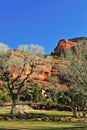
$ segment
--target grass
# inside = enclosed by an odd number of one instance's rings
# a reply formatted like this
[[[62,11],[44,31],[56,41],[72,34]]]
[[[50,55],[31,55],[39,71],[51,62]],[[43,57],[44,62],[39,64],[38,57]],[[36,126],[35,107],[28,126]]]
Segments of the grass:
[[[61,111],[63,112],[59,111],[42,111],[44,110],[40,111],[41,110],[37,111],[32,111],[28,113],[37,114],[41,114],[49,116],[59,117],[66,116],[64,117],[71,116],[72,116],[72,112],[66,111]]]
[[[36,121],[31,121],[33,122],[29,121],[9,121],[11,122],[7,121],[0,121],[0,128],[3,128],[5,130],[6,129],[10,129],[8,130],[16,128],[14,129],[22,129],[20,130],[24,129],[28,129],[31,130],[29,129],[36,130],[87,130],[87,124],[83,123],[76,123],[62,122],[42,122],[38,121],[40,122]]]
[[[28,114],[30,117],[41,117],[45,116],[52,117],[68,117],[72,116],[72,112],[62,111],[63,112],[59,111],[52,111],[38,110],[30,110]],[[0,114],[4,114],[8,115],[10,111],[10,109],[6,109],[2,108],[4,109],[0,109]]]
[[[59,111],[45,111],[41,110],[37,110],[35,111],[31,111],[28,113],[29,117],[36,118],[34,117],[38,117],[38,118],[46,116],[51,117],[71,117],[72,116],[72,112],[68,112],[62,111],[63,112]]]
[[[1,107],[0,108],[0,114],[9,114],[10,110],[9,108]]]
[[[35,121],[25,120],[27,121],[21,120],[17,121],[11,120],[9,121],[0,121],[0,130],[2,127],[2,130],[8,129],[9,130],[13,130],[11,129],[18,130],[87,130],[87,124],[85,123],[78,123],[66,122],[62,122],[58,121],[60,122],[47,121],[49,122],[45,121]],[[32,110],[34,111],[30,111],[28,114],[30,118],[38,118],[47,116],[50,117],[71,117],[72,115],[72,113],[71,112],[59,111],[49,111],[37,110]],[[0,110],[0,114],[8,114],[9,112],[9,110],[3,111],[5,110]]]

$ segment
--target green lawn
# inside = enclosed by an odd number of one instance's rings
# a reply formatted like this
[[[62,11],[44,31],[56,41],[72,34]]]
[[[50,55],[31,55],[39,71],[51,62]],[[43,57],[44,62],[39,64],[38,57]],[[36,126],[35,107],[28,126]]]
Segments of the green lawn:
[[[46,116],[51,117],[71,117],[72,116],[72,112],[68,112],[62,111],[63,112],[59,111],[45,111],[41,110],[38,110],[34,111],[30,111],[28,115],[31,117],[42,117]]]
[[[13,128],[14,130],[14,128],[17,129],[22,129],[20,130],[25,129],[26,129],[29,130],[27,129],[32,130],[87,130],[87,124],[83,123],[76,123],[62,122],[43,122],[37,121],[39,122],[35,121],[30,122],[32,121],[0,121],[0,128],[3,128],[5,130],[5,129],[9,129],[9,130]]]
[[[0,130],[4,130],[6,129],[10,130],[14,129],[15,130],[87,130],[87,124],[85,123],[80,123],[64,122],[56,121],[58,122],[53,121],[55,122],[51,121],[31,121],[31,119],[29,120],[24,120],[26,121],[22,120],[16,121],[12,120],[8,121],[0,121]],[[47,116],[48,117],[70,117],[72,116],[72,112],[58,111],[50,111],[36,110],[32,110],[34,111],[30,111],[28,114],[30,118],[39,118]],[[0,111],[0,114],[8,114],[9,111]],[[4,129],[1,129],[2,128]]]

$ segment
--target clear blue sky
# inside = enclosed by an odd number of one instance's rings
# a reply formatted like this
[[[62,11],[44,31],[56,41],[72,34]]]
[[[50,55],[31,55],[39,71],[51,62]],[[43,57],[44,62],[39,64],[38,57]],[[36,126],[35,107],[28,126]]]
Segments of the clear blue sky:
[[[54,49],[57,44],[57,43],[59,40],[64,38],[67,39],[75,37],[83,36],[87,36],[87,0],[0,0],[0,42],[2,42],[8,45],[10,48],[15,49],[16,49],[19,44],[38,44],[44,47],[45,48],[45,52],[49,54]]]

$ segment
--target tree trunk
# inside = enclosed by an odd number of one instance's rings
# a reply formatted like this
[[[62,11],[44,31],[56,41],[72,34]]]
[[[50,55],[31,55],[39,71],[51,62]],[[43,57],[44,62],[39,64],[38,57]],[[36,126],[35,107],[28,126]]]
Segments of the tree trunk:
[[[78,117],[81,117],[81,107],[78,106]]]
[[[78,107],[76,107],[74,102],[71,103],[71,108],[73,115],[73,117],[78,117],[77,108]]]
[[[16,113],[16,99],[13,99],[12,101],[12,105],[10,114],[13,119],[15,119]]]
[[[86,117],[86,110],[85,109],[81,112],[83,113],[83,117]]]
[[[78,117],[78,114],[76,108],[72,108],[73,117]]]

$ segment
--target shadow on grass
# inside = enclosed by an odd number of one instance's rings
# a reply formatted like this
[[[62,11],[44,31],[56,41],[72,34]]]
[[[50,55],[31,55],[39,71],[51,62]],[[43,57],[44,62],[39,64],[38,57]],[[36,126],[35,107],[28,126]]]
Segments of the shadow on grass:
[[[21,129],[13,129],[7,128],[9,129],[5,128],[0,128],[0,130],[23,130]]]
[[[41,129],[37,129],[40,130],[87,130],[87,128],[79,127],[76,127],[72,128],[51,128]],[[36,129],[31,129],[34,130]],[[27,128],[26,130],[28,130]],[[30,130],[30,129],[29,128],[29,130]]]
[[[87,130],[86,126],[85,128],[83,127],[73,127],[75,128],[71,127],[69,128],[44,128],[38,129],[40,128],[36,129],[29,129],[31,128],[27,129],[29,128],[25,129],[13,129],[14,130]],[[11,130],[12,130],[12,129],[8,129]]]
[[[38,129],[40,128],[36,129],[26,128],[20,129],[22,128],[18,129],[12,128],[14,129],[10,128],[0,128],[0,130],[87,130],[87,128],[85,127],[73,127],[75,128],[71,127],[73,128],[46,128]]]

